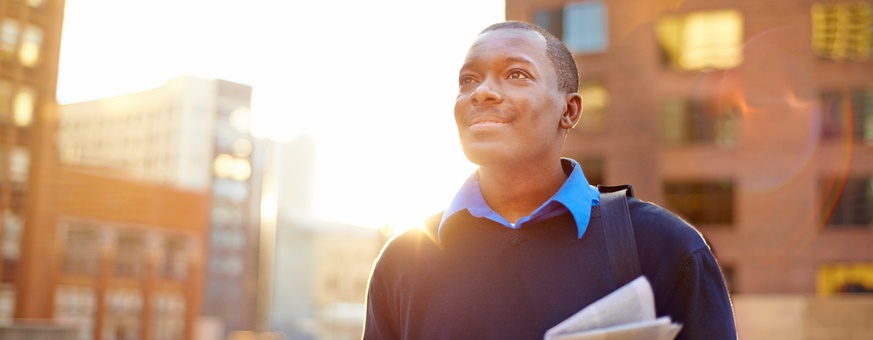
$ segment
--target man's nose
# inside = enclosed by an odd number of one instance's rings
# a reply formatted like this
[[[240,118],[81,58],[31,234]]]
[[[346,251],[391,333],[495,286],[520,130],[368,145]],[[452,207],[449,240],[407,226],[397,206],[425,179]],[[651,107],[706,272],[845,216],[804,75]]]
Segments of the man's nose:
[[[471,100],[473,105],[484,104],[494,104],[498,103],[502,101],[502,97],[495,88],[495,84],[491,81],[485,80],[478,85],[471,95]]]

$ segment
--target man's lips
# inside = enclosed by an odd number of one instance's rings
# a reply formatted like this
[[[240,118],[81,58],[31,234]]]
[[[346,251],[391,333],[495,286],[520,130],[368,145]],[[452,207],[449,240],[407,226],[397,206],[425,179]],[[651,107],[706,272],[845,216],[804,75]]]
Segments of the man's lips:
[[[482,127],[480,128],[492,127],[509,124],[512,120],[508,118],[489,115],[476,117],[471,120],[469,124],[470,127]]]

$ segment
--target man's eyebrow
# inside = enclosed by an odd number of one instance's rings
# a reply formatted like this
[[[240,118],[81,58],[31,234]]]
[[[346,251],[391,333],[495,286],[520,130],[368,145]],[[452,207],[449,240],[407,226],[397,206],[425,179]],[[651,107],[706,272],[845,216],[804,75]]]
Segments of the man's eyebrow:
[[[522,57],[514,56],[508,56],[501,60],[502,65],[503,64],[520,63],[524,64],[533,65],[533,63],[530,59]],[[478,63],[475,61],[468,61],[462,65],[461,69],[467,69]]]

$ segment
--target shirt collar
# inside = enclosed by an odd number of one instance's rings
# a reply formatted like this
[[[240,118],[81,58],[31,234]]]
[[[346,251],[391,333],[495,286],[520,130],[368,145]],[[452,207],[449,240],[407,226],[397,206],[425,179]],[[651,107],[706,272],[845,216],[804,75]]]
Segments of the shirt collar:
[[[574,160],[562,157],[561,162],[565,169],[571,169],[567,179],[557,192],[530,215],[522,218],[512,227],[519,228],[529,221],[534,220],[540,215],[554,209],[550,209],[552,202],[557,202],[568,210],[575,219],[579,239],[585,232],[590,219],[591,207],[599,204],[600,195],[597,188],[589,185],[579,164]],[[487,218],[510,227],[508,222],[488,206],[483,197],[480,190],[477,169],[464,183],[456,194],[443,215],[438,228],[438,240],[443,232],[445,221],[454,214],[466,210],[474,217]]]

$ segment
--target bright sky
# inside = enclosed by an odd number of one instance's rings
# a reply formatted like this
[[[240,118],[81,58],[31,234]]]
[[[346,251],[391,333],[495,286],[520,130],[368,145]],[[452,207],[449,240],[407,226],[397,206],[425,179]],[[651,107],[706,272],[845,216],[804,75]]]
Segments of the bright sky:
[[[476,168],[462,155],[452,115],[457,86],[457,72],[468,47],[477,33],[487,25],[504,19],[504,5],[502,0],[450,0],[428,1],[400,0],[273,1],[267,0],[226,1],[222,0],[67,0],[59,71],[58,100],[62,104],[95,99],[158,87],[171,78],[185,74],[211,79],[217,78],[253,85],[253,109],[255,134],[286,141],[306,133],[316,140],[314,202],[316,217],[372,227],[390,224],[398,229],[412,226],[430,214],[443,210],[465,178]]]

